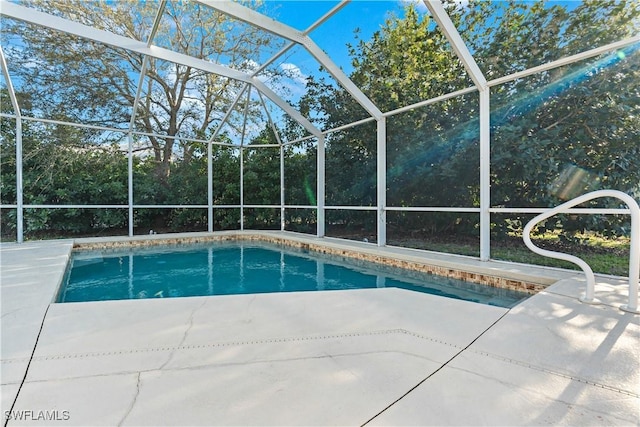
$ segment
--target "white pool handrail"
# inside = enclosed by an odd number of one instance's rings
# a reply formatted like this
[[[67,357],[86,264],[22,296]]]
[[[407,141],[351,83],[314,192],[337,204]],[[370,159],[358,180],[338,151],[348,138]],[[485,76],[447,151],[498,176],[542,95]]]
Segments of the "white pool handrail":
[[[575,256],[558,252],[542,249],[533,244],[530,237],[530,233],[534,226],[558,213],[562,213],[575,206],[590,200],[603,197],[613,197],[624,201],[630,209],[631,221],[630,255],[629,264],[629,296],[627,305],[620,307],[624,311],[639,314],[638,305],[638,285],[640,273],[640,207],[636,201],[626,193],[616,190],[598,190],[577,197],[535,217],[523,228],[523,240],[529,249],[540,255],[571,262],[579,266],[585,272],[587,283],[585,294],[580,300],[586,303],[594,304],[599,302],[594,298],[595,279],[593,271],[586,262]]]

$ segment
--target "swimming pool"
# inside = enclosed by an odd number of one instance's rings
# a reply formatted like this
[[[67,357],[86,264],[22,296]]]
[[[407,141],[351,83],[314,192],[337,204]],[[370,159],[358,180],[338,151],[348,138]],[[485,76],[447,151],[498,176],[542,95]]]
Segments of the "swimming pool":
[[[267,243],[237,241],[189,245],[174,245],[74,252],[55,302],[76,302],[109,300],[243,294],[274,292],[320,291],[393,287],[503,307],[511,307],[529,296],[527,293],[504,289],[388,266],[295,248]]]

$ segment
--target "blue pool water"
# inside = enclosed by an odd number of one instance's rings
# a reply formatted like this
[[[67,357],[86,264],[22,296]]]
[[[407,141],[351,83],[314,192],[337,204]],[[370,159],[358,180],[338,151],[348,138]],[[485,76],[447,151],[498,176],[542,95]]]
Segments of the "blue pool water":
[[[67,302],[174,297],[304,291],[337,290],[388,287],[393,287],[509,308],[529,296],[524,293],[482,285],[340,257],[262,243],[236,242],[189,246],[175,246],[79,252],[72,253],[70,265],[58,295],[57,302]]]

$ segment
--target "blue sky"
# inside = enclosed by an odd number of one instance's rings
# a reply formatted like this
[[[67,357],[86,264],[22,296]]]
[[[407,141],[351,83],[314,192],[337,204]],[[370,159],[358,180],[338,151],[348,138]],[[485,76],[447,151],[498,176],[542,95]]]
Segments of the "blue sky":
[[[365,0],[351,2],[310,34],[312,39],[331,56],[333,60],[347,72],[351,71],[350,61],[347,51],[346,44],[354,41],[354,29],[359,28],[364,39],[369,39],[374,32],[380,28],[388,11],[393,10],[401,11],[402,1],[385,0],[371,1]],[[334,1],[322,0],[302,1],[297,0],[293,1],[275,2],[270,3],[275,10],[270,15],[288,25],[300,30],[304,30],[340,2]]]
[[[354,0],[342,9],[310,34],[313,40],[332,57],[332,59],[349,74],[352,70],[346,44],[354,42],[354,30],[358,28],[362,39],[367,40],[384,24],[385,18],[391,12],[401,14],[404,6],[409,2],[415,2],[420,10],[427,11],[422,1],[416,0]],[[288,0],[283,1],[267,0],[268,15],[299,30],[304,30],[339,3],[339,1],[321,0]],[[550,1],[548,5],[559,4],[571,10],[581,3],[577,0]]]
[[[392,13],[401,16],[404,8],[408,2],[416,3],[419,10],[428,14],[427,8],[421,0],[353,0],[341,9],[318,28],[310,33],[311,37],[348,76],[353,71],[347,47],[348,43],[355,44],[354,30],[359,29],[359,39],[367,40],[384,25],[385,19]],[[336,6],[340,1],[320,0],[292,0],[286,1],[266,0],[266,10],[260,10],[271,17],[299,30],[304,30]],[[285,85],[292,90],[291,97],[295,99],[304,92],[304,82],[309,75],[331,79],[327,74],[319,73],[319,63],[301,47],[296,47],[275,62],[272,67],[289,70],[293,76]],[[570,10],[579,5],[580,1],[572,0],[549,1],[549,5],[560,4]]]

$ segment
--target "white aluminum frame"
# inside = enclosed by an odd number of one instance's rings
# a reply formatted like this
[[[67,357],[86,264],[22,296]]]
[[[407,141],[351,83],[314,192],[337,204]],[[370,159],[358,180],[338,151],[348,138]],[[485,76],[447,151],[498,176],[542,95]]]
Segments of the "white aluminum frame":
[[[22,244],[24,237],[23,227],[24,223],[23,217],[24,211],[23,184],[23,179],[22,124],[22,118],[21,111],[9,73],[4,52],[0,45],[0,64],[7,87],[12,105],[15,113],[16,127],[16,185],[17,231],[17,242]]]
[[[0,14],[12,18],[140,54],[143,60],[129,126],[125,129],[64,122],[23,116],[14,91],[4,53],[0,46],[0,63],[15,114],[0,114],[16,120],[16,205],[4,204],[0,208],[17,208],[17,241],[22,243],[24,236],[24,209],[81,208],[129,209],[129,235],[133,235],[133,215],[136,208],[208,208],[208,231],[213,232],[213,214],[215,209],[239,208],[241,214],[240,229],[244,227],[244,207],[279,208],[281,213],[280,229],[285,230],[285,209],[317,209],[317,237],[325,236],[325,210],[351,210],[376,211],[377,245],[386,246],[386,212],[455,212],[480,214],[480,260],[490,260],[490,242],[489,237],[490,215],[494,213],[545,213],[548,208],[512,208],[492,207],[490,201],[490,122],[491,88],[512,81],[590,58],[637,43],[640,39],[639,35],[592,49],[519,72],[488,81],[484,75],[440,2],[436,0],[422,0],[449,42],[474,84],[470,87],[383,113],[317,45],[308,34],[340,11],[350,0],[343,0],[304,31],[297,30],[235,2],[207,0],[196,0],[201,4],[290,41],[287,45],[252,73],[246,73],[152,45],[167,1],[161,0],[147,43],[114,34],[4,0],[0,0]],[[187,141],[207,143],[207,205],[134,205],[133,170],[133,136],[153,136],[164,138],[168,136],[133,130],[149,58],[155,58],[191,67],[245,83],[244,87],[228,108],[226,113],[211,137],[205,141],[193,138],[169,137]],[[417,108],[478,91],[480,118],[480,207],[386,207],[386,118]],[[128,203],[124,205],[50,205],[24,204],[22,176],[22,120],[31,120],[41,122],[120,132],[128,138]],[[262,82],[258,77],[259,73],[297,44],[307,50],[368,113],[369,117],[337,128],[321,131]],[[246,95],[244,125],[245,131],[251,88],[255,88],[278,141],[277,145],[267,145],[280,148],[280,205],[244,205],[244,131],[240,146],[214,140],[239,102]],[[376,120],[376,144],[377,206],[327,206],[325,199],[325,139],[326,135]],[[285,205],[285,179],[284,146],[310,139],[317,139],[317,202],[316,206],[300,205]],[[213,192],[213,163],[212,150],[214,144],[238,148],[240,160],[240,205],[214,205]],[[311,134],[292,141],[282,141],[272,120],[263,96],[265,96],[306,129]],[[630,209],[594,209],[568,208],[569,213],[628,214]]]
[[[1,0],[0,14],[19,20],[73,35],[117,48],[127,50],[147,56],[179,64],[251,84],[286,112],[312,134],[319,135],[320,131],[295,109],[258,79],[246,73],[166,49],[158,46],[152,45],[133,39],[93,28],[77,22],[38,11],[34,9],[18,5]]]

